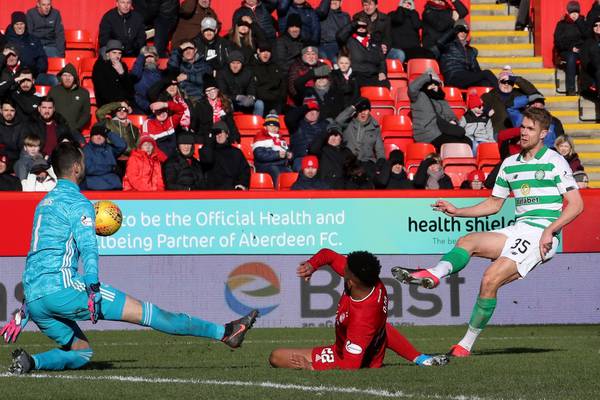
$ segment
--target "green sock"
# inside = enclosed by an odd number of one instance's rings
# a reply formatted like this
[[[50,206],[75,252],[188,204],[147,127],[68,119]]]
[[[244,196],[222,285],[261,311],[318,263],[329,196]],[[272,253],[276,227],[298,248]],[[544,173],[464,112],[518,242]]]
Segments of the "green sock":
[[[458,272],[464,268],[468,263],[470,259],[470,255],[465,249],[458,247],[454,247],[451,251],[447,253],[442,257],[441,261],[446,261],[450,263],[452,267],[450,274]]]
[[[478,329],[483,329],[487,324],[491,318],[495,309],[497,301],[496,298],[484,298],[478,297],[473,309],[469,323],[469,326]]]

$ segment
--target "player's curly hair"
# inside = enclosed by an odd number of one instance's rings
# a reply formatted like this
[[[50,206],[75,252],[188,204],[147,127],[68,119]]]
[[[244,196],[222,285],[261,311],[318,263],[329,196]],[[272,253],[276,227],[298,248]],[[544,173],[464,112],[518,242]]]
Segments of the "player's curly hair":
[[[351,272],[366,286],[375,286],[379,278],[381,267],[380,262],[376,256],[369,252],[365,251],[356,251],[348,254],[347,259],[347,265]]]

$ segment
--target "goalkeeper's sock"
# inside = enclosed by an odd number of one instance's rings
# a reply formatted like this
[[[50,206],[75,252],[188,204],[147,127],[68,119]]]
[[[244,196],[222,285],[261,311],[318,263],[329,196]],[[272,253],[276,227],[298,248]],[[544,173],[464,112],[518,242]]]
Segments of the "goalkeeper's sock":
[[[470,351],[476,340],[491,318],[495,309],[497,301],[496,298],[484,298],[478,297],[477,301],[473,309],[468,329],[464,337],[458,344],[466,349]]]
[[[470,255],[468,251],[462,248],[458,247],[454,247],[451,251],[445,254],[441,259],[436,266],[428,269],[429,272],[435,276],[440,279],[448,275],[459,272],[461,270],[466,267],[470,259]]]
[[[386,325],[387,347],[408,361],[412,362],[421,354],[412,344],[409,340],[405,337],[395,328],[388,322]]]
[[[86,349],[65,351],[60,349],[53,349],[43,353],[32,355],[35,365],[35,369],[40,370],[54,370],[77,369],[82,367],[88,363],[93,355],[93,351],[90,347]]]
[[[141,324],[162,332],[174,335],[183,335],[212,338],[216,340],[221,340],[224,335],[225,329],[223,325],[219,325],[211,322],[196,318],[184,313],[174,313],[163,310],[151,303],[147,302],[142,302],[142,317]]]

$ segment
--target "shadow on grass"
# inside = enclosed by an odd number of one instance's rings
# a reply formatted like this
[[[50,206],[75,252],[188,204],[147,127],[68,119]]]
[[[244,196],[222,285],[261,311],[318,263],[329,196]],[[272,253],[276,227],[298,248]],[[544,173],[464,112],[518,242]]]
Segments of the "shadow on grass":
[[[563,351],[559,349],[540,348],[518,347],[509,347],[511,348],[494,349],[477,351],[473,354],[476,356],[486,356],[508,354],[526,354],[545,353],[550,352]]]

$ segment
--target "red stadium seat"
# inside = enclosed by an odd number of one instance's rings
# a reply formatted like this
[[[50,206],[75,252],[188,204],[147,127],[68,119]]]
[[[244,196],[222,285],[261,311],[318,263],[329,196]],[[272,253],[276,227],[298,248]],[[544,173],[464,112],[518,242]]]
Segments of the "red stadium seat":
[[[393,59],[386,59],[387,69],[387,75],[388,79],[393,80],[407,80],[408,76],[405,71],[403,64],[399,60]]]
[[[167,67],[168,62],[168,58],[159,58],[158,64],[158,68],[162,70],[166,69]]]
[[[122,57],[120,61],[126,65],[127,65],[128,71],[131,71],[135,62],[136,58],[134,57]]]
[[[410,110],[410,99],[408,95],[408,87],[400,87],[396,90],[395,103],[395,107],[398,111],[406,109]]]
[[[260,116],[244,114],[234,115],[234,121],[239,131],[241,136],[254,136],[263,129],[264,119]]]
[[[466,110],[466,104],[463,98],[461,90],[459,88],[447,86],[444,86],[443,89],[445,93],[445,100],[447,101],[451,108],[462,108]]]
[[[436,149],[432,144],[428,143],[412,143],[409,144],[405,153],[405,165],[408,171],[410,176],[415,173],[421,161],[428,155],[432,153],[436,153]]]
[[[501,161],[498,145],[499,144],[495,143],[480,143],[477,148],[477,152],[476,156],[478,169],[481,169],[485,173],[489,173],[494,167],[497,164]]]
[[[131,114],[127,116],[129,117],[128,118],[132,123],[132,124],[140,129],[141,129],[142,126],[144,122],[148,117],[146,115],[140,114]]]
[[[196,143],[192,146],[194,147],[194,152],[193,156],[197,159],[201,158],[200,157],[200,153],[199,152],[203,145],[204,144],[200,144]]]
[[[410,144],[414,143],[414,139],[410,138],[385,138],[384,141],[384,146],[385,156],[387,160],[389,157],[389,153],[394,150],[401,150],[406,156],[407,149]]]
[[[273,181],[270,175],[266,173],[260,173],[252,172],[250,178],[250,191],[274,191],[274,186]]]
[[[253,153],[252,144],[254,140],[254,137],[241,137],[240,142],[240,148],[242,151],[248,162],[253,166],[253,162],[254,158]]]
[[[457,107],[453,107],[452,110],[454,113],[458,121],[459,120],[460,120],[466,112],[466,109],[464,108]]]
[[[48,68],[47,73],[53,75],[55,75],[66,66],[67,62],[66,58],[56,57],[48,57]],[[74,64],[77,70],[78,64]]]
[[[81,85],[87,90],[88,90],[90,98],[90,102],[93,106],[94,105],[96,104],[95,97],[95,90],[93,86],[92,82],[89,78],[88,81],[87,79],[88,85]]]
[[[65,52],[65,56],[66,60],[76,66],[79,71],[79,66],[82,59],[87,58],[91,58],[95,59],[96,55],[94,50],[89,50],[84,49],[78,50],[68,50],[68,48]]]
[[[476,167],[476,160],[473,156],[472,149],[468,144],[462,143],[446,143],[441,146],[440,151],[440,155],[443,161],[444,167],[451,165],[471,165]]]
[[[285,122],[284,115],[279,115],[278,117],[280,125],[280,129],[279,130],[280,136],[289,136],[289,131]]]
[[[454,188],[460,188],[462,182],[466,180],[470,172],[476,170],[476,167],[473,165],[451,165],[444,168],[444,172],[451,178]]]
[[[277,190],[290,190],[291,186],[295,183],[298,177],[298,172],[283,172],[279,174],[278,179],[277,186]]]
[[[85,82],[89,80],[88,86],[89,84],[91,87],[91,84],[93,67],[96,61],[96,58],[85,58],[80,60],[79,69],[79,76],[82,87],[88,87]]]
[[[96,123],[98,122],[96,115],[97,107],[98,106],[92,105],[90,109],[91,114],[89,122],[85,125],[81,132],[82,134],[85,138],[89,138],[90,131],[92,126]]]
[[[474,86],[473,87],[469,87],[466,92],[468,97],[469,94],[476,94],[480,97],[484,94],[490,92],[493,88],[494,87]]]
[[[395,112],[394,108],[384,107],[383,108],[379,107],[372,107],[371,112],[371,116],[380,124],[381,124],[384,117],[388,116],[392,116],[396,113]]]
[[[86,49],[95,51],[96,47],[94,39],[89,31],[85,30],[66,29],[65,32],[66,49]]]
[[[51,88],[51,86],[43,85],[37,85],[35,86],[36,90],[35,94],[38,96],[43,97],[47,96]]]
[[[327,65],[331,68],[333,69],[333,64],[330,59],[324,58],[320,58],[318,61],[323,63]]]
[[[404,137],[413,138],[413,130],[412,123],[411,119],[407,116],[403,115],[393,115],[391,116],[387,115],[383,117],[381,125],[382,137],[385,139],[391,137]]]
[[[370,86],[365,86],[360,88],[360,95],[370,100],[372,107],[388,107],[394,109],[395,107],[395,102],[391,94],[391,90],[386,87]]]
[[[412,120],[412,116],[411,109],[409,108],[402,108],[397,111],[397,115],[404,116],[411,118],[411,122]]]
[[[408,85],[408,81],[403,79],[393,79],[391,80],[390,80],[392,96],[395,99],[397,95],[397,90],[400,88],[406,88]]]
[[[442,78],[439,66],[435,59],[427,59],[418,58],[414,59],[410,59],[407,64],[407,69],[408,77],[409,81],[411,81],[419,76],[429,68],[431,68]]]

